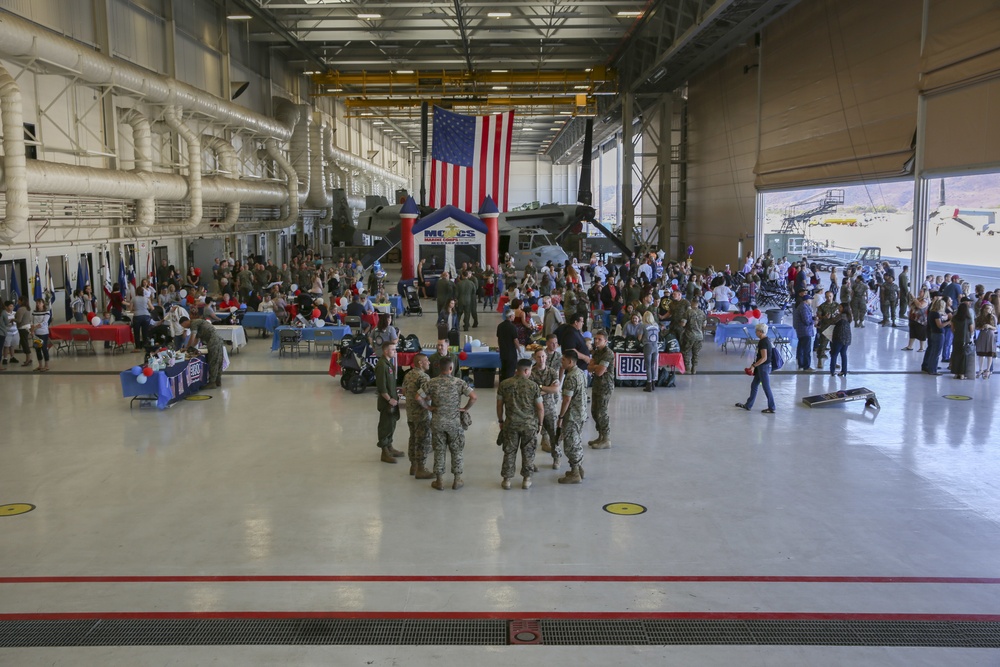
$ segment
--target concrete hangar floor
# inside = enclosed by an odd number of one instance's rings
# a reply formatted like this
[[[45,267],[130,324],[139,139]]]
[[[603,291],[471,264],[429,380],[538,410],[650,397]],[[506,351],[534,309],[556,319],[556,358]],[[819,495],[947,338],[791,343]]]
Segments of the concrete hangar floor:
[[[480,665],[538,664],[821,665],[999,665],[997,592],[1000,581],[1000,474],[994,381],[959,381],[920,374],[917,353],[900,351],[907,332],[870,325],[854,332],[848,380],[793,371],[793,361],[774,377],[778,414],[734,409],[747,396],[746,360],[707,341],[697,377],[679,376],[674,389],[618,388],[612,403],[613,448],[586,452],[584,484],[563,487],[542,453],[532,489],[501,491],[493,390],[482,388],[468,439],[464,490],[438,492],[407,475],[408,466],[379,463],[374,392],[353,396],[327,375],[327,355],[280,358],[254,333],[209,401],[179,403],[167,411],[129,410],[116,374],[134,362],[133,356],[56,357],[48,374],[9,371],[0,376],[3,427],[0,505],[34,504],[24,515],[0,508],[0,665],[391,664]],[[881,411],[866,410],[861,402],[809,409],[801,397],[861,385],[877,390]],[[400,327],[428,344],[434,337],[434,316],[400,318]],[[496,313],[481,313],[477,337],[495,343]],[[625,503],[643,506],[643,513],[611,513]],[[401,422],[395,442],[405,444],[406,428]]]

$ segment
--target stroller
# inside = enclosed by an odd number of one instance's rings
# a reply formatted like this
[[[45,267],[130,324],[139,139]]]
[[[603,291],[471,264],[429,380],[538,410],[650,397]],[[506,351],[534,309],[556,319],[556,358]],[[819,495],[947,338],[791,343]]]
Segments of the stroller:
[[[342,368],[341,386],[355,394],[364,393],[367,387],[375,383],[375,372],[373,367],[367,360],[370,352],[370,348],[366,340],[346,339],[340,350],[340,364]]]
[[[417,288],[410,282],[405,289],[406,307],[404,313],[407,315],[414,315],[422,316],[422,309],[419,298],[419,294]]]

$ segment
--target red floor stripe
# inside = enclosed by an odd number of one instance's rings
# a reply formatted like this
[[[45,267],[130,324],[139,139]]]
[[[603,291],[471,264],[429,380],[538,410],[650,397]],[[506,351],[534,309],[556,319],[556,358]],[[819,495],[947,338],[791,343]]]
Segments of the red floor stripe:
[[[474,582],[504,583],[525,582],[582,582],[649,583],[698,582],[707,583],[834,583],[913,584],[1000,584],[1000,578],[954,577],[894,577],[872,576],[700,576],[564,575],[455,575],[433,576],[380,575],[182,575],[178,576],[72,576],[0,577],[0,584],[70,583],[77,584],[104,583],[201,583],[224,582],[251,583],[283,582],[302,583],[337,582],[361,583]]]
[[[978,614],[844,613],[806,612],[538,612],[414,612],[265,611],[212,611],[208,612],[74,612],[52,613],[12,613],[0,614],[0,622],[21,621],[104,620],[187,620],[210,619],[234,620],[253,619],[374,619],[397,620],[459,620],[482,619],[514,620],[780,620],[900,621],[923,622],[1000,622],[1000,615]]]

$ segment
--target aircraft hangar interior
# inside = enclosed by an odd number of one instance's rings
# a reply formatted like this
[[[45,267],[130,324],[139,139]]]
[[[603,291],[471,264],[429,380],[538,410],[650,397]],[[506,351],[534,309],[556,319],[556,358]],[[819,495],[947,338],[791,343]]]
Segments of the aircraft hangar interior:
[[[1000,436],[993,382],[1000,284],[1000,4],[989,0],[0,0],[0,402],[4,435],[0,440],[0,665],[509,665],[1000,665]]]

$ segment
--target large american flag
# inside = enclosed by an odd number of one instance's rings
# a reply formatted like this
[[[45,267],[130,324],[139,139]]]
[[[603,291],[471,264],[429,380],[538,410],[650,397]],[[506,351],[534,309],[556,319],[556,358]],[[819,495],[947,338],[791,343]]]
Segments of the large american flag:
[[[487,195],[492,196],[501,212],[507,211],[510,158],[513,124],[513,110],[498,114],[483,116],[465,116],[435,106],[434,110],[430,194],[430,207],[452,205],[469,213],[476,213]]]

